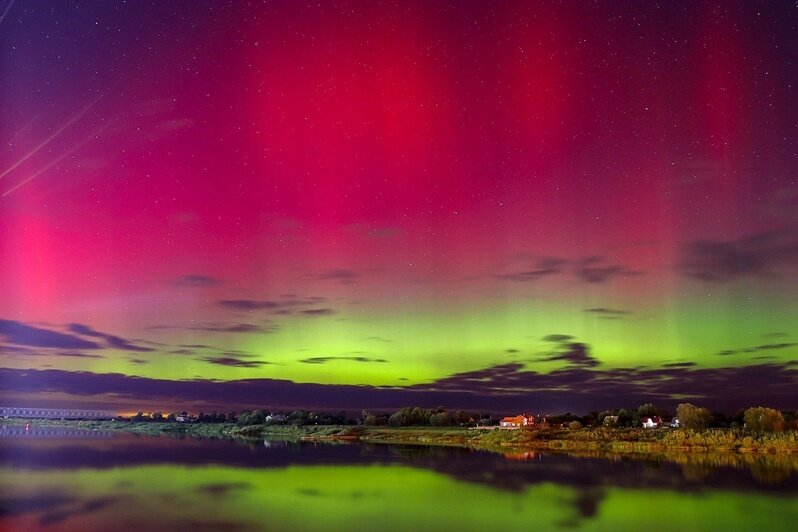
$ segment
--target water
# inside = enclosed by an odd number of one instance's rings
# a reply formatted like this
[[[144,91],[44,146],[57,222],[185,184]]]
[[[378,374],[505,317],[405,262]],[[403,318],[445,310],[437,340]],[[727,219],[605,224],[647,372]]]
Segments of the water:
[[[507,455],[437,447],[267,443],[247,444],[230,441],[135,436],[121,433],[66,431],[40,434],[0,428],[0,530],[524,530],[758,530],[794,530],[798,517],[798,456],[751,456],[703,454],[638,457],[527,454]]]

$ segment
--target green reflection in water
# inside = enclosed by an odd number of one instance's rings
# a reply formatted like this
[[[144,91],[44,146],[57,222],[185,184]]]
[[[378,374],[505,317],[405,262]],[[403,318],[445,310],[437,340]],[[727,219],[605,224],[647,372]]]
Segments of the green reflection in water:
[[[531,485],[516,493],[458,480],[432,471],[393,465],[367,466],[319,466],[278,469],[154,466],[100,470],[93,469],[42,471],[0,469],[0,493],[5,509],[0,528],[13,530],[38,528],[86,530],[178,527],[301,530],[445,530],[454,527],[459,530],[544,530],[577,526],[582,530],[692,530],[717,529],[740,530],[789,530],[798,519],[798,503],[792,497],[725,491],[704,491],[696,494],[664,490],[638,490],[618,488],[579,489],[550,483]]]

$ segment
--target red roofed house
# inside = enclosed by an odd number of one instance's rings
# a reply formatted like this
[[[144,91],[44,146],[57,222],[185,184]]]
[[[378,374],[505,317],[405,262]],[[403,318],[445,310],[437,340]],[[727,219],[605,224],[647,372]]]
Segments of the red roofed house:
[[[662,421],[660,417],[656,416],[652,417],[645,417],[642,422],[643,428],[656,428],[662,426]]]
[[[500,428],[511,429],[516,429],[535,425],[535,417],[530,415],[520,415],[512,417],[505,417],[501,419],[500,424]]]

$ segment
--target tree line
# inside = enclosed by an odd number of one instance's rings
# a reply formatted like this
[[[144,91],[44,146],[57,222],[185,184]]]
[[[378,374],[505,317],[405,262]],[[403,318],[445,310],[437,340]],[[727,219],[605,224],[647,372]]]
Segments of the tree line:
[[[594,412],[582,419],[576,418],[586,424],[596,426],[627,427],[640,427],[646,417],[678,420],[678,424],[672,425],[691,430],[703,430],[710,428],[744,429],[759,432],[765,431],[780,432],[786,430],[798,430],[798,411],[780,411],[772,408],[759,406],[740,410],[732,416],[688,403],[679,404],[674,414],[666,410],[660,409],[648,403],[634,409],[607,410],[600,412]]]
[[[471,413],[461,410],[449,411],[442,407],[431,409],[416,407],[405,407],[389,414],[384,414],[373,413],[367,410],[361,412],[361,424],[369,426],[390,426],[394,427],[413,426],[436,426],[440,427],[457,426],[468,426],[496,424],[498,422],[488,413],[479,414]]]
[[[302,426],[307,425],[360,425],[383,426],[461,426],[481,424],[485,425],[499,423],[489,414],[480,414],[468,413],[462,410],[448,411],[442,407],[427,409],[419,407],[406,407],[391,413],[373,413],[367,410],[362,411],[360,418],[349,418],[344,411],[334,412],[314,412],[306,410],[282,411],[270,411],[265,409],[247,410],[240,412],[220,413],[216,412],[208,413],[201,412],[195,416],[184,412],[173,412],[165,415],[161,412],[146,414],[141,411],[129,418],[119,417],[119,421],[148,422],[231,423],[242,425],[258,425],[269,424]]]
[[[489,426],[498,424],[499,419],[488,413],[477,413],[460,410],[451,411],[441,407],[430,409],[416,406],[401,408],[388,414],[363,410],[359,418],[349,418],[344,411],[334,412],[314,412],[307,410],[283,411],[279,412],[262,409],[225,413],[212,412],[208,413],[201,412],[195,416],[182,412],[144,414],[140,412],[129,418],[117,418],[124,421],[148,422],[234,423],[240,425],[348,425],[405,427],[414,426],[450,427],[459,426]],[[744,429],[757,432],[771,431],[798,430],[798,411],[783,411],[761,406],[738,411],[733,417],[688,403],[679,404],[674,414],[647,402],[636,409],[623,408],[616,410],[593,411],[583,417],[569,413],[538,419],[537,427],[557,427],[578,429],[584,426],[623,428],[641,427],[645,418],[678,419],[678,427],[696,431],[712,428]]]
[[[234,423],[240,425],[280,424],[307,425],[341,425],[356,424],[357,420],[347,418],[345,412],[313,412],[306,410],[300,410],[280,412],[271,412],[267,410],[257,409],[259,410],[245,410],[239,414],[234,411],[226,414],[215,412],[208,413],[200,412],[196,415],[191,415],[185,411],[179,412],[172,412],[166,415],[161,412],[154,412],[150,414],[146,414],[140,411],[130,418],[118,417],[119,421],[148,422],[177,422],[200,423]]]

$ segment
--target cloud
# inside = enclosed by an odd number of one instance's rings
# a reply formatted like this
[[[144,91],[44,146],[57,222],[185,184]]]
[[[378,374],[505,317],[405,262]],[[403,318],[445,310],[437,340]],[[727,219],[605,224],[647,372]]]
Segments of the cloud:
[[[618,278],[640,275],[644,272],[633,270],[623,265],[609,263],[606,258],[599,256],[590,256],[571,261],[563,258],[553,257],[540,257],[533,264],[529,265],[530,257],[523,254],[512,259],[516,264],[520,261],[528,266],[513,267],[508,271],[496,274],[495,278],[516,282],[532,282],[553,275],[563,274],[568,270],[568,266],[572,264],[574,268],[573,272],[579,280],[590,283],[603,283]]]
[[[589,283],[603,283],[618,278],[641,275],[642,272],[632,270],[623,265],[615,264],[608,264],[605,258],[597,256],[591,256],[580,259],[576,265],[576,275],[582,280]]]
[[[542,340],[548,342],[565,342],[573,339],[574,337],[570,335],[564,334],[550,334],[543,337]]]
[[[116,349],[139,352],[151,352],[156,351],[152,348],[140,346],[133,343],[120,337],[100,332],[93,329],[86,325],[73,323],[68,325],[68,329],[72,332],[79,335],[104,339],[109,347]]]
[[[593,308],[585,309],[585,312],[593,314],[600,315],[606,317],[618,317],[628,315],[632,313],[629,311],[609,308],[603,307],[595,307]]]
[[[104,356],[97,354],[91,354],[73,351],[43,351],[42,348],[32,348],[25,346],[19,346],[7,344],[0,344],[0,355],[15,357],[46,357],[50,356],[93,359],[104,359]]]
[[[335,313],[334,309],[330,308],[315,308],[311,309],[307,309],[300,311],[301,314],[313,316],[317,316],[330,315]]]
[[[195,274],[187,274],[189,275],[184,275],[176,279],[175,283],[180,286],[187,287],[195,287],[200,288],[216,286],[221,284],[221,280],[210,276]]]
[[[547,276],[562,273],[569,262],[564,259],[553,257],[544,257],[537,260],[533,267],[526,269],[505,273],[497,274],[496,278],[518,282],[527,282],[534,281]]]
[[[256,368],[270,363],[264,361],[244,360],[238,357],[226,356],[207,356],[200,359],[207,362],[218,365],[240,368]]]
[[[119,405],[121,400],[133,408],[154,402],[164,407],[187,408],[191,406],[238,409],[251,407],[349,409],[372,408],[393,409],[409,405],[470,409],[495,412],[524,410],[537,411],[585,412],[609,408],[630,407],[649,402],[664,408],[672,408],[685,400],[729,413],[756,404],[763,404],[781,409],[794,408],[795,392],[798,387],[798,360],[790,363],[721,368],[672,367],[668,368],[624,368],[592,369],[572,367],[545,373],[526,370],[521,363],[504,364],[444,377],[430,383],[399,387],[379,387],[364,385],[325,385],[274,379],[245,379],[233,381],[218,381],[199,379],[178,381],[112,374],[100,374],[49,369],[43,370],[0,368],[0,398],[6,401],[27,397],[31,394],[69,394],[88,408],[107,408],[109,401]]]
[[[562,348],[549,355],[542,359],[544,361],[563,361],[567,362],[571,365],[579,367],[594,367],[600,364],[599,360],[591,356],[588,344],[580,342],[569,342],[563,344]]]
[[[67,357],[82,358],[99,359],[103,359],[107,357],[101,355],[95,354],[91,354],[76,352],[58,352],[57,356]]]
[[[547,409],[552,405],[561,405],[562,411],[587,411],[610,407],[631,406],[647,402],[673,406],[687,399],[728,412],[757,403],[772,405],[778,408],[786,408],[794,402],[794,390],[798,385],[798,371],[790,369],[791,364],[767,364],[739,367],[702,369],[684,365],[656,369],[628,368],[597,370],[575,367],[544,373],[526,370],[521,363],[509,363],[457,374],[426,384],[416,385],[411,388],[431,391],[468,392],[485,398],[500,395],[515,399],[534,390],[533,403]]]
[[[234,310],[245,311],[272,310],[280,308],[280,304],[274,301],[262,300],[221,300],[217,303],[223,307]]]
[[[350,361],[362,363],[387,363],[387,360],[379,358],[371,358],[360,356],[329,356],[325,357],[314,357],[298,360],[302,363],[313,364],[323,364],[336,361]]]
[[[46,354],[38,350],[33,350],[28,347],[26,347],[0,343],[0,354],[15,356],[37,356]]]
[[[307,297],[283,296],[283,298],[275,300],[226,299],[217,302],[218,305],[230,310],[246,312],[262,312],[268,314],[284,315],[293,313],[295,310],[315,306],[324,302],[326,298],[320,297]]]
[[[78,349],[99,349],[100,345],[94,342],[68,334],[32,326],[17,321],[9,320],[0,320],[0,337],[5,337],[5,341],[12,344],[43,348]]]
[[[370,341],[374,341],[384,343],[393,343],[393,340],[385,338],[378,336],[371,336],[366,338],[366,340]]]
[[[698,240],[687,243],[681,251],[681,258],[678,268],[683,275],[703,281],[718,282],[728,282],[747,277],[769,277],[783,273],[794,273],[798,267],[798,235],[796,231],[780,230],[760,233],[736,240]]]
[[[538,361],[567,361],[571,366],[582,367],[594,367],[599,365],[600,361],[590,355],[588,345],[581,342],[572,341],[575,337],[565,334],[550,334],[542,338],[543,341],[555,344],[555,351],[548,354]]]
[[[278,326],[273,324],[268,324],[258,325],[250,323],[233,323],[207,322],[205,323],[200,323],[184,326],[152,326],[147,328],[151,330],[169,330],[174,329],[192,331],[202,331],[220,333],[271,333],[278,330]],[[208,348],[211,346],[199,345],[190,345],[182,347]]]
[[[764,338],[784,338],[789,336],[789,334],[785,332],[770,332],[772,333],[768,333],[761,335]]]
[[[207,323],[201,325],[193,326],[187,328],[193,330],[199,330],[211,332],[232,333],[256,333],[273,332],[277,330],[277,326],[265,326],[248,323],[223,324],[217,323]]]
[[[308,276],[310,278],[323,281],[330,281],[348,285],[357,283],[360,276],[357,271],[349,269],[329,269],[316,274],[312,274]]]
[[[798,346],[798,342],[784,342],[782,343],[766,344],[740,349],[729,349],[718,352],[717,355],[722,356],[726,356],[740,354],[746,354],[755,353],[772,350],[785,349]]]

